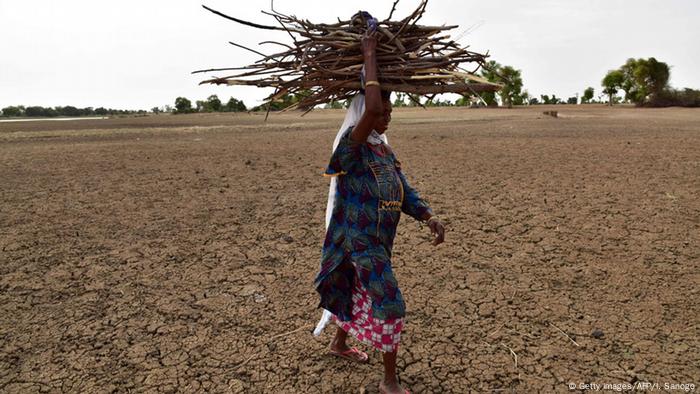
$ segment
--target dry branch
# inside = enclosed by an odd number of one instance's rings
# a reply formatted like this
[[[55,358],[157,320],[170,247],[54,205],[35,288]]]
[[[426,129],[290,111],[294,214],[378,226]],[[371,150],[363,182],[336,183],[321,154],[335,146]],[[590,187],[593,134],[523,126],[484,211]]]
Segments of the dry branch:
[[[262,12],[274,18],[279,26],[265,25],[236,18],[204,6],[210,12],[241,24],[259,29],[285,31],[291,36],[293,43],[289,44],[273,41],[264,41],[259,44],[274,44],[286,48],[281,52],[269,55],[236,43],[231,44],[262,56],[259,60],[249,66],[200,70],[193,73],[232,70],[242,71],[237,74],[204,80],[201,84],[247,85],[261,87],[274,87],[276,92],[267,98],[268,104],[287,94],[297,94],[301,99],[292,108],[309,109],[317,105],[353,97],[361,88],[360,72],[364,61],[361,49],[361,39],[367,32],[367,23],[360,14],[349,20],[339,20],[333,24],[317,23],[280,13],[271,4],[271,12]],[[475,94],[481,92],[498,90],[501,86],[463,70],[465,65],[472,64],[475,71],[484,66],[487,56],[463,48],[444,33],[459,26],[424,26],[417,23],[425,12],[428,0],[422,0],[417,8],[407,17],[399,21],[390,21],[398,4],[397,0],[393,4],[389,18],[379,23],[377,29],[377,58],[379,69],[378,79],[383,89],[417,95],[431,95],[443,93]]]

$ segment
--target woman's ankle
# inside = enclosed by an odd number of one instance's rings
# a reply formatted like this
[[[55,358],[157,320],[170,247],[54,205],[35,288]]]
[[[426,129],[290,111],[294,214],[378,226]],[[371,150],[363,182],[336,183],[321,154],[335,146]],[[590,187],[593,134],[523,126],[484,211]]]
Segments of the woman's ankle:
[[[395,387],[400,386],[400,385],[396,376],[395,375],[392,379],[388,379],[386,375],[382,381],[382,384],[387,387]]]
[[[339,350],[346,350],[348,347],[346,342],[346,338],[340,338],[336,336],[337,337],[334,337],[330,345],[332,349]]]

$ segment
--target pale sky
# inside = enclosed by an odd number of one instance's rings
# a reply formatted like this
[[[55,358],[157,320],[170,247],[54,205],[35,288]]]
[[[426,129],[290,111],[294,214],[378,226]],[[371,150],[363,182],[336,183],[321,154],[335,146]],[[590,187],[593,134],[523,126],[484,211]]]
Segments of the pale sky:
[[[125,109],[147,109],[173,103],[178,95],[194,101],[216,93],[225,102],[231,95],[244,100],[247,106],[258,105],[268,92],[254,87],[228,87],[198,86],[198,81],[218,73],[191,75],[191,71],[203,68],[242,66],[257,60],[258,56],[227,44],[231,40],[270,54],[277,46],[257,46],[258,42],[270,39],[290,41],[286,33],[258,30],[223,19],[201,8],[205,4],[224,13],[265,24],[274,24],[275,20],[259,12],[269,9],[270,1],[190,0],[106,1],[68,0],[0,0],[0,108],[10,105],[105,107]],[[700,0],[580,0],[576,1],[534,0],[530,1],[508,0],[475,1],[431,0],[421,24],[460,24],[452,33],[454,38],[469,29],[459,42],[479,52],[489,51],[493,59],[521,70],[526,89],[534,96],[553,93],[565,99],[592,85],[600,94],[600,82],[606,72],[621,65],[630,57],[654,57],[671,65],[671,86],[700,88]],[[318,22],[333,22],[337,16],[346,19],[360,9],[367,10],[380,19],[388,16],[393,0],[332,1],[275,0],[276,10]],[[401,0],[394,19],[402,18],[417,6],[419,0]]]

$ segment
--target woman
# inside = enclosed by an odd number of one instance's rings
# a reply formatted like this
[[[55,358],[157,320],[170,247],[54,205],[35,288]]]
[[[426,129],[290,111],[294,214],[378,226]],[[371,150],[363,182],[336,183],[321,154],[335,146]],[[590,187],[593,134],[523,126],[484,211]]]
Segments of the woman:
[[[320,306],[330,312],[338,327],[330,348],[331,354],[359,362],[368,362],[367,354],[346,344],[348,332],[358,340],[383,352],[385,374],[379,388],[382,393],[407,393],[399,384],[396,375],[397,350],[405,315],[405,304],[392,270],[390,258],[393,242],[401,212],[428,223],[431,232],[436,235],[433,245],[444,242],[444,227],[433,215],[429,206],[407,182],[401,171],[400,163],[386,142],[385,132],[391,119],[390,92],[382,91],[377,79],[376,38],[371,34],[362,39],[365,83],[364,93],[355,97],[336,140],[336,146],[325,174],[332,177],[327,216],[327,228],[320,271],[315,281],[316,287],[321,297]],[[318,334],[324,324],[319,322]]]

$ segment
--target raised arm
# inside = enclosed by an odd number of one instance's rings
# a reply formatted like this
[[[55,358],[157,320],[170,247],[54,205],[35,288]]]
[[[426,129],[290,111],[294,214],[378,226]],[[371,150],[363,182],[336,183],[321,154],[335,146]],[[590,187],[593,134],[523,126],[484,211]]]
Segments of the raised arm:
[[[375,124],[383,115],[383,106],[381,96],[381,87],[377,84],[370,84],[367,82],[378,81],[378,71],[376,55],[376,46],[377,44],[376,33],[371,33],[364,36],[362,40],[362,49],[364,58],[365,76],[366,85],[365,88],[365,110],[360,119],[351,132],[350,137],[353,141],[364,143],[373,130]]]

